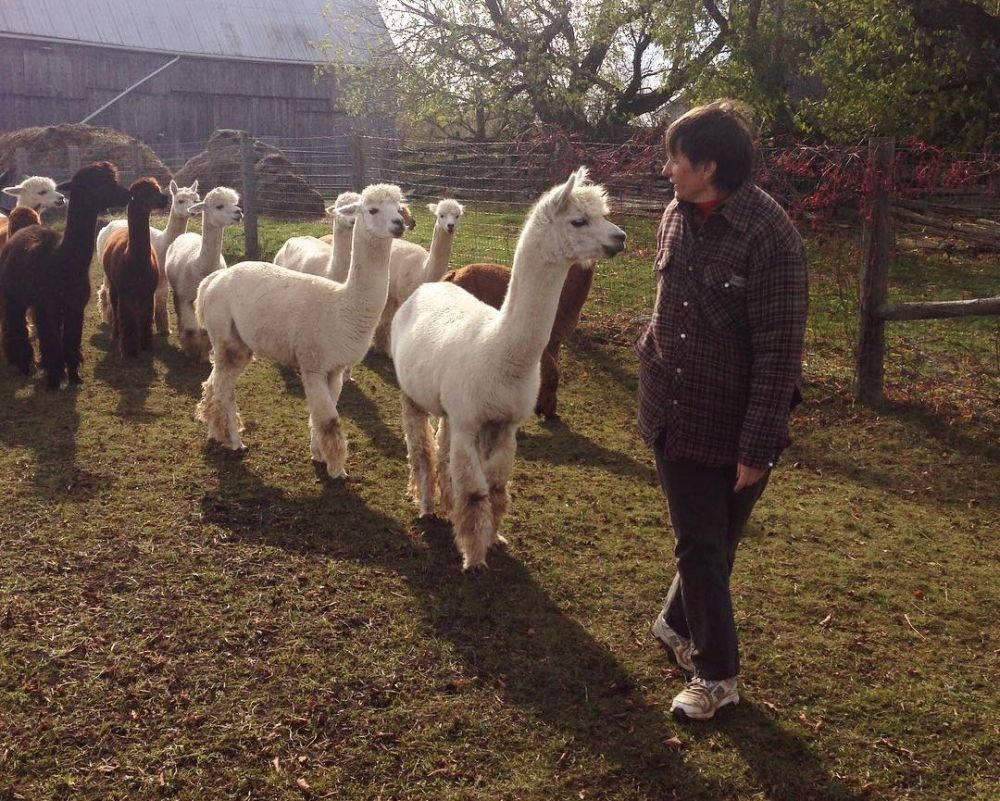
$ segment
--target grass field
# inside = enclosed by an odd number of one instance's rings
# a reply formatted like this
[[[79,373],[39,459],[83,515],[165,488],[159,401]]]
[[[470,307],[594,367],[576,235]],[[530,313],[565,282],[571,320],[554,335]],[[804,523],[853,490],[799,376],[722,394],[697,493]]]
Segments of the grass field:
[[[0,799],[546,799],[788,799],[991,799],[998,782],[998,487],[1000,483],[1000,335],[996,319],[899,324],[891,329],[885,411],[856,407],[849,392],[856,254],[845,238],[810,238],[812,294],[804,403],[793,418],[794,439],[756,512],[737,561],[733,587],[743,658],[743,702],[718,722],[680,726],[666,712],[681,681],[647,633],[671,576],[671,538],[650,455],[634,433],[636,361],[621,344],[652,300],[652,222],[628,222],[630,253],[601,267],[595,303],[564,356],[560,425],[527,424],[521,431],[506,531],[512,543],[484,575],[462,575],[447,523],[418,521],[404,493],[407,473],[392,366],[385,358],[366,359],[340,401],[351,448],[348,483],[329,485],[312,469],[302,388],[294,372],[266,363],[251,364],[238,389],[250,452],[241,460],[207,447],[192,413],[208,368],[187,363],[171,339],[158,338],[156,353],[124,363],[88,306],[83,389],[52,393],[4,368],[0,376]],[[1000,271],[995,259],[903,254],[893,266],[893,297],[930,298],[996,295]],[[471,209],[456,239],[454,261],[508,258],[523,211],[479,216]],[[307,226],[261,225],[264,256]],[[229,263],[241,256],[240,230],[226,238]],[[414,237],[426,243],[430,232],[425,211]]]

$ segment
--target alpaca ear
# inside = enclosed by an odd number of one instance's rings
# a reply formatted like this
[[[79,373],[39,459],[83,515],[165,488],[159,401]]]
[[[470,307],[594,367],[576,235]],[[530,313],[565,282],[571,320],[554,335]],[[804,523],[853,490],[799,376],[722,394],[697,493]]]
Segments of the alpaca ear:
[[[20,184],[15,186],[7,187],[3,189],[3,193],[13,196],[18,196],[23,193],[23,188]]]
[[[438,206],[436,203],[428,203],[427,208],[431,213],[436,215]]]
[[[336,216],[349,217],[355,216],[361,208],[362,202],[358,201],[338,207],[333,207]]]
[[[199,182],[196,178],[189,188],[192,192],[197,192],[198,190],[198,186]]]
[[[169,191],[172,195],[176,194],[179,188],[175,180],[171,179],[169,185]]]
[[[582,171],[584,178],[586,175],[586,168],[581,167],[580,169],[571,174],[569,178],[552,199],[552,205],[554,210],[559,212],[565,209],[573,192],[577,185],[578,179]]]
[[[203,211],[205,206],[205,201],[200,201],[193,204],[189,208],[189,212],[193,213],[197,213]]]
[[[72,179],[61,183],[56,186],[56,189],[61,192],[68,192],[72,191],[73,187],[73,183]]]
[[[325,214],[332,217],[336,217],[336,213],[337,209],[336,205],[332,205],[325,208]]]

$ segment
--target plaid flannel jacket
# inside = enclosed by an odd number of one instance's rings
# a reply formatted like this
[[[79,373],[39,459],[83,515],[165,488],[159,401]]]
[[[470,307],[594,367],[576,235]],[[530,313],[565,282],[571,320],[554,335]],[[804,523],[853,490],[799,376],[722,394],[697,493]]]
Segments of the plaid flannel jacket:
[[[640,360],[639,430],[649,447],[661,446],[666,459],[689,459],[712,467],[741,463],[756,468],[770,468],[789,442],[787,422],[800,375],[808,296],[804,251],[800,236],[780,205],[750,181],[741,186],[695,230],[692,224],[695,206],[674,199],[665,209],[658,232],[658,250],[654,265],[659,280],[652,320],[633,346]]]

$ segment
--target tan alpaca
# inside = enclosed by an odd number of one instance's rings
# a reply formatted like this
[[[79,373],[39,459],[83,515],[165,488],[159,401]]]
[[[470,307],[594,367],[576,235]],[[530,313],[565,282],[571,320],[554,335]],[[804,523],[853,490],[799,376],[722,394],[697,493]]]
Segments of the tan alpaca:
[[[574,263],[570,268],[563,286],[550,338],[541,356],[541,383],[534,410],[536,414],[548,420],[557,420],[558,387],[560,378],[559,351],[563,342],[570,337],[577,326],[581,310],[589,294],[593,279],[594,263],[589,261],[586,266]],[[471,293],[478,299],[498,309],[502,306],[510,280],[510,271],[504,266],[493,263],[475,263],[447,273],[442,280],[454,283]]]

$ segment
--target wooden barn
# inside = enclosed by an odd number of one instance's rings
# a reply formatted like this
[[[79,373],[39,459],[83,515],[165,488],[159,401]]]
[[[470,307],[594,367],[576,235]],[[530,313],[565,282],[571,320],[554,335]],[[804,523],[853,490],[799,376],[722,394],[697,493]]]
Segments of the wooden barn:
[[[136,3],[132,0],[1,0],[0,15],[0,132],[31,126],[81,122],[118,129],[150,144],[203,142],[217,128],[238,128],[262,135],[289,137],[327,136],[345,129],[351,122],[339,104],[331,75],[317,78],[316,67],[326,59],[317,44],[327,39],[348,63],[364,63],[374,48],[385,48],[389,36],[374,0],[211,0],[168,0]],[[134,85],[132,90],[103,110],[98,110]]]

